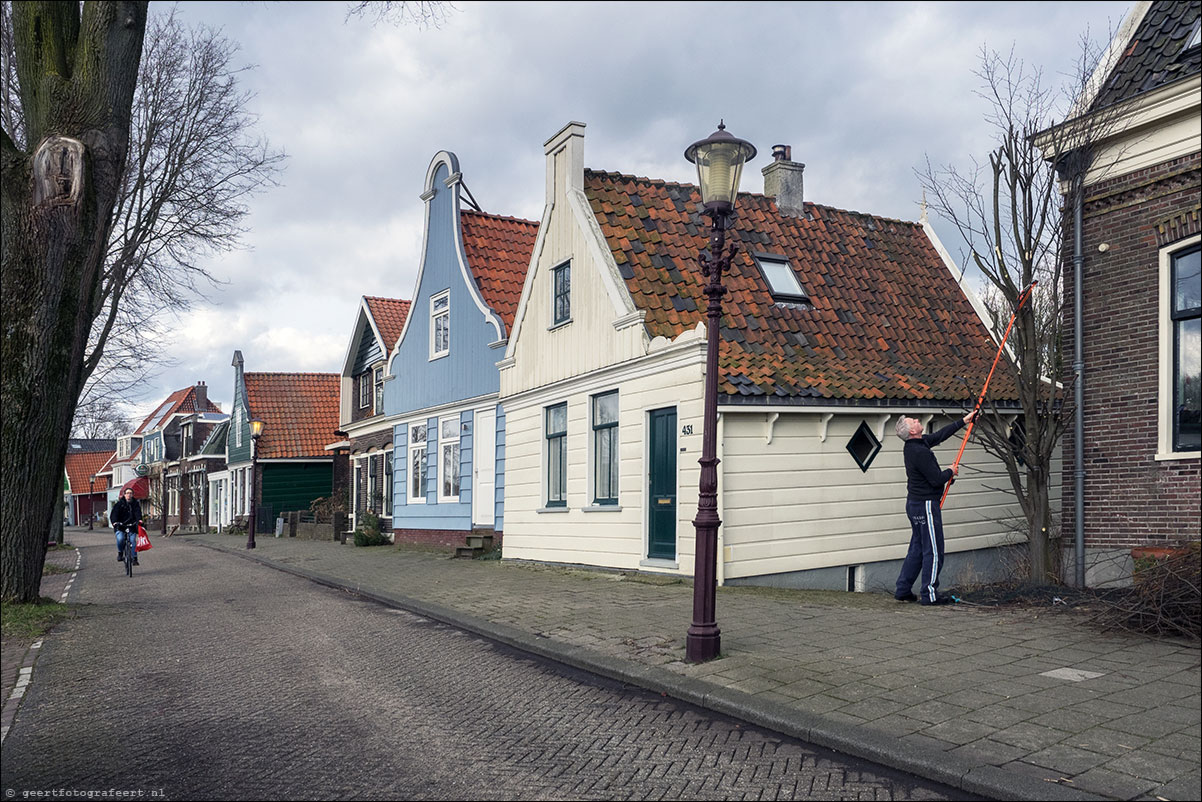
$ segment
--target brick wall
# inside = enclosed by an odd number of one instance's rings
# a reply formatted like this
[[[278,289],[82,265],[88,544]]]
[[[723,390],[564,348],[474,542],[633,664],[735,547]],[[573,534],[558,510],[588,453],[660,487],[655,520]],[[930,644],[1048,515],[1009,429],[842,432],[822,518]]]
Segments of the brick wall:
[[[1200,537],[1199,460],[1155,461],[1158,448],[1159,264],[1161,247],[1198,232],[1202,155],[1197,153],[1087,187],[1083,219],[1084,264],[1083,343],[1085,369],[1084,450],[1084,532],[1087,549],[1125,549],[1141,545],[1157,545]],[[1073,342],[1072,205],[1065,208],[1065,363],[1072,364]],[[1064,533],[1072,533],[1074,525],[1074,439],[1071,423],[1064,440]],[[1103,253],[1097,249],[1103,242],[1110,247]]]

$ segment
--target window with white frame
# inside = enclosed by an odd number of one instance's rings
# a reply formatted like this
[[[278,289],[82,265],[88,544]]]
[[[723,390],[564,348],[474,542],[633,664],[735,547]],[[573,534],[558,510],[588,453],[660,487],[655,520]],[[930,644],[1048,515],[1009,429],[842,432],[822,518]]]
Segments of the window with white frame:
[[[378,473],[378,454],[370,454],[367,460],[367,471],[368,475],[367,488],[367,503],[366,508],[374,512],[378,512],[377,505],[377,497],[379,496]]]
[[[1199,237],[1194,237],[1161,252],[1161,391],[1160,450],[1165,456],[1202,451],[1202,322],[1202,245]]]
[[[567,465],[566,416],[567,406],[565,402],[545,409],[546,471],[546,507],[566,507],[566,471]]]
[[[427,427],[424,423],[409,426],[409,463],[408,499],[409,503],[424,503],[426,499],[427,477]]]
[[[450,344],[450,321],[449,290],[431,298],[430,315],[430,358],[434,359],[449,354]]]
[[[384,474],[383,491],[384,500],[381,516],[391,518],[393,514],[393,451],[390,447],[383,455]]]
[[[460,467],[459,416],[440,419],[439,424],[439,497],[439,501],[458,501],[460,493]]]
[[[357,378],[358,388],[358,403],[359,409],[367,408],[371,403],[371,395],[372,389],[371,376],[370,372],[360,373]]]
[[[571,317],[571,265],[570,261],[553,268],[553,314],[552,325],[559,325],[569,321]]]
[[[592,397],[593,467],[593,480],[594,486],[593,503],[597,505],[616,505],[618,501],[619,478],[618,391],[614,391]]]
[[[384,373],[384,365],[378,365],[373,368],[372,374],[374,391],[373,394],[373,413],[377,414],[383,411]]]

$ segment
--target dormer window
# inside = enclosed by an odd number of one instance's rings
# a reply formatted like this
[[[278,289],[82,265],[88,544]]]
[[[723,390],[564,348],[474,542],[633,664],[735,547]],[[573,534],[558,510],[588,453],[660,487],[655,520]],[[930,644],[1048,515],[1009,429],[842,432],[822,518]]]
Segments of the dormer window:
[[[794,303],[809,304],[810,298],[803,288],[794,270],[786,257],[767,254],[755,254],[754,259],[775,300]]]
[[[1202,24],[1196,22],[1192,32],[1182,52],[1188,51],[1199,46],[1202,42]]]

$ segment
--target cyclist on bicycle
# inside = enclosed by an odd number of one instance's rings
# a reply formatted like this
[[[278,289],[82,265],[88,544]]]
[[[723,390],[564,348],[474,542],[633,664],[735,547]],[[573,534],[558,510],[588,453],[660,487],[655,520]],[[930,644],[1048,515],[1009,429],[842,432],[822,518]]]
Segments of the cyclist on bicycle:
[[[134,498],[134,491],[130,488],[126,488],[122,496],[113,506],[110,516],[110,523],[115,528],[118,553],[118,562],[123,560],[123,550],[127,536],[136,540],[138,527],[142,522],[142,513],[140,502]],[[138,564],[137,554],[134,550],[134,565]]]

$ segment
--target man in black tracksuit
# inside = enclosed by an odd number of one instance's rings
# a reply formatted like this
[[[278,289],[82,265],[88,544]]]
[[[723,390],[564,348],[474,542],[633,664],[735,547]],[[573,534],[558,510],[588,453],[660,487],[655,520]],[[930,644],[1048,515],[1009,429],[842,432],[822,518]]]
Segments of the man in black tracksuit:
[[[932,449],[970,422],[977,413],[972,411],[960,421],[952,423],[932,434],[924,435],[922,423],[914,418],[902,417],[896,427],[896,435],[905,441],[904,458],[907,480],[906,512],[912,526],[912,538],[896,584],[895,598],[901,601],[919,600],[922,605],[948,604],[951,598],[937,594],[939,574],[944,562],[944,540],[940,504],[945,485],[959,472],[957,467],[941,470]],[[916,598],[911,588],[918,577],[921,568],[921,591]]]

